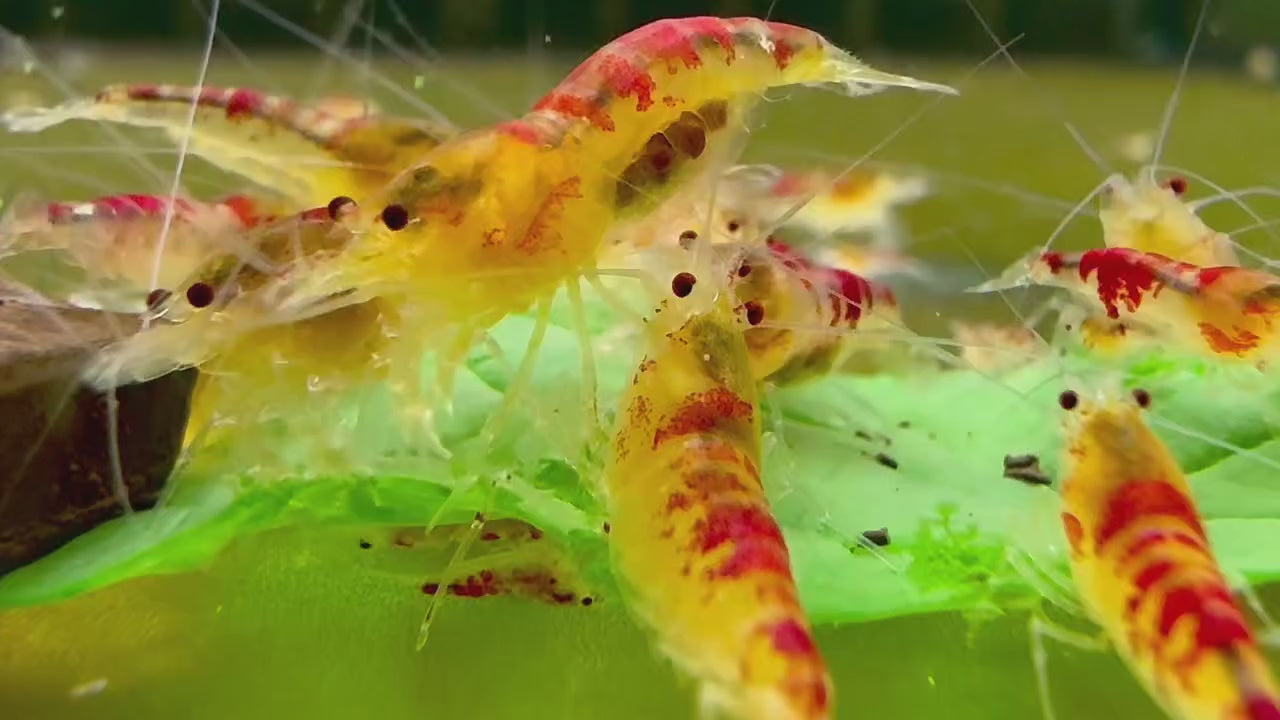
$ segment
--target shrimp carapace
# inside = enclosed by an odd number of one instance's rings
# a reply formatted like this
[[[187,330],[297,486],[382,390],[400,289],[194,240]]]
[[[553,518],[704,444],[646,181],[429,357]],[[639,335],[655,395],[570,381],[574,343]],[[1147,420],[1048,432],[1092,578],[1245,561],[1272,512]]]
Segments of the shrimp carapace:
[[[1067,288],[1092,314],[1081,327],[1087,347],[1109,347],[1135,332],[1177,347],[1221,359],[1266,360],[1277,349],[1276,317],[1280,310],[1280,278],[1260,270],[1234,266],[1202,267],[1153,253],[1118,247],[1091,250],[1080,253],[1037,252],[1007,270],[1001,277],[974,290],[983,291],[1030,284]]]
[[[785,541],[770,509],[761,481],[760,417],[753,374],[742,333],[745,325],[723,295],[708,312],[694,314],[674,332],[656,337],[620,404],[620,421],[604,481],[614,565],[633,598],[632,606],[656,634],[659,646],[683,669],[699,681],[705,702],[738,718],[826,718],[831,716],[831,683],[797,594]]]
[[[75,100],[53,108],[18,110],[2,116],[0,123],[11,131],[38,131],[68,120],[89,120],[160,129],[176,142],[189,133],[188,148],[192,153],[302,205],[313,205],[342,192],[363,199],[390,180],[394,173],[457,133],[451,126],[417,120],[376,115],[366,103],[343,103],[331,98],[314,105],[245,88],[195,87],[147,84],[107,86],[90,99]]]
[[[1216,561],[1186,478],[1168,449],[1142,419],[1142,411],[1153,402],[1149,393],[1140,389],[1125,397],[1084,397],[1069,389],[1059,397],[1066,419],[1066,446],[1061,494],[1061,517],[1069,547],[1069,561],[1078,592],[1091,615],[1104,629],[1126,663],[1157,702],[1179,720],[1267,719],[1280,718],[1280,693],[1260,648]]]
[[[1179,261],[1201,266],[1239,266],[1239,260],[1229,236],[1207,226],[1185,199],[1188,188],[1185,178],[1175,177],[1157,184],[1149,173],[1144,173],[1133,183],[1120,174],[1108,178],[1101,194],[1100,218],[1106,247],[1131,249],[1162,255]]]

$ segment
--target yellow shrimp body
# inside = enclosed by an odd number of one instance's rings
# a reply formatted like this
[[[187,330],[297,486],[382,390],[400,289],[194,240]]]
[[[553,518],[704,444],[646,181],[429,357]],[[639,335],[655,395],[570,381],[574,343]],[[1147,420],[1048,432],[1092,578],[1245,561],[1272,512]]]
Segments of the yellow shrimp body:
[[[209,336],[193,330],[180,346],[205,346],[184,355],[210,357],[236,327],[293,322],[334,307],[380,297],[397,307],[403,323],[397,338],[418,351],[449,347],[452,363],[473,336],[506,316],[552,296],[563,283],[593,269],[606,230],[617,222],[641,218],[690,180],[719,165],[734,145],[724,140],[743,131],[743,115],[766,88],[797,84],[829,84],[855,95],[892,85],[951,92],[949,88],[872,70],[810,30],[748,18],[687,18],[654,22],[616,40],[588,59],[522,118],[443,142],[398,176],[371,204],[363,226],[354,228],[354,240],[340,252],[306,259],[305,267],[231,299],[216,322],[227,331]],[[143,333],[133,348],[112,354],[88,374],[101,385],[136,378],[131,365],[161,366],[165,358]]]
[[[1093,618],[1102,625],[1122,657],[1154,699],[1174,717],[1184,720],[1256,720],[1280,718],[1280,693],[1242,613],[1236,603],[1214,557],[1185,478],[1169,451],[1143,421],[1137,403],[1103,399],[1096,402],[1082,402],[1068,413],[1064,481],[1062,485],[1062,519],[1070,547],[1070,565],[1080,596]]]
[[[1239,261],[1229,237],[1208,227],[1180,197],[1178,185],[1157,185],[1151,178],[1144,176],[1134,184],[1118,174],[1108,178],[1099,215],[1102,224],[1104,241],[1108,247],[1121,247],[1159,254],[1179,261],[1202,266],[1239,266]]]
[[[738,718],[827,718],[831,712],[831,684],[797,596],[784,539],[770,512],[760,480],[760,421],[755,386],[740,325],[723,296],[709,312],[698,313],[669,335],[658,335],[625,396],[612,459],[604,478],[616,568],[634,596],[633,606],[658,635],[659,644],[681,668],[701,682],[704,700]]]

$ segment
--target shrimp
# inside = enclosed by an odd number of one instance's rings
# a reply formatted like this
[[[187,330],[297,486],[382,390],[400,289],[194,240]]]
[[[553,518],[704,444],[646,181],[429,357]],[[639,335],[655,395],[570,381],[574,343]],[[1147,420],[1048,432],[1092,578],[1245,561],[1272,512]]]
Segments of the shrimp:
[[[151,262],[170,202],[168,198],[150,195],[112,195],[88,201],[41,204],[19,201],[0,224],[0,272],[57,304],[122,313],[140,313],[147,309],[151,292]],[[203,264],[235,250],[238,235],[258,222],[263,210],[258,200],[239,194],[212,203],[183,198],[173,198],[173,221],[164,263],[158,279],[161,287],[174,287]],[[32,260],[51,253],[68,272],[56,273],[47,264]]]
[[[740,318],[735,318],[730,299],[721,292],[707,311],[695,312],[671,333],[653,332],[653,342],[621,404],[620,421],[604,481],[614,565],[633,595],[632,606],[657,634],[659,643],[678,665],[700,682],[705,709],[722,709],[741,718],[830,718],[832,684],[798,598],[784,538],[770,511],[760,479],[761,432],[757,392]]]
[[[560,287],[592,272],[604,233],[612,224],[640,218],[691,180],[717,165],[741,129],[744,114],[766,88],[788,85],[828,85],[855,96],[894,85],[950,93],[950,88],[873,70],[807,29],[750,19],[693,18],[653,22],[616,40],[585,61],[522,118],[459,136],[433,148],[376,195],[376,213],[365,213],[343,250],[307,259],[306,272],[281,272],[262,286],[233,295],[217,312],[226,331],[210,335],[194,329],[166,346],[187,348],[182,355],[212,356],[235,327],[254,328],[290,322],[379,297],[396,307],[401,320],[396,337],[420,354],[425,349],[443,349],[437,386],[445,388],[473,339],[507,314],[536,308],[544,327],[551,298]],[[100,385],[138,378],[135,367],[184,366],[185,358],[168,356],[145,331],[105,354],[87,375]],[[537,355],[537,342],[528,349],[526,361]]]
[[[851,272],[814,263],[780,241],[770,241],[765,249],[747,253],[734,271],[735,297],[750,310],[747,320],[756,322],[744,333],[756,378],[781,384],[794,382],[828,372],[839,365],[857,334],[851,332],[902,327],[897,300],[890,288],[867,280]]]
[[[188,150],[221,168],[281,194],[296,205],[310,206],[343,194],[363,199],[390,181],[394,174],[458,132],[455,128],[440,123],[376,115],[365,102],[330,97],[312,105],[243,88],[189,87],[170,85],[135,84],[107,86],[90,99],[77,99],[56,107],[15,110],[0,117],[0,124],[13,132],[36,132],[70,120],[90,120],[161,129],[175,142],[190,133]],[[192,104],[196,104],[194,122],[188,123]]]
[[[1030,284],[1065,287],[1086,304],[1093,317],[1081,325],[1086,346],[1103,349],[1118,346],[1117,339],[1134,333],[1217,358],[1265,361],[1274,355],[1277,344],[1276,316],[1280,311],[1280,279],[1263,271],[1235,266],[1201,267],[1160,255],[1126,248],[1106,248],[1075,254],[1037,252],[1010,268],[998,279],[974,289],[980,291]]]
[[[1209,227],[1183,199],[1188,190],[1187,180],[1177,176],[1156,184],[1150,173],[1143,173],[1135,183],[1118,174],[1110,176],[1104,184],[1099,217],[1101,221],[1104,241],[1107,247],[1127,248],[1166,256],[1175,260],[1201,266],[1236,266],[1240,264],[1230,237]]]
[[[1069,546],[1069,563],[1080,598],[1148,692],[1171,716],[1184,720],[1280,719],[1280,693],[1265,658],[1215,559],[1185,476],[1167,448],[1140,417],[1152,399],[1145,390],[1135,390],[1128,402],[1112,397],[1082,398],[1073,391],[1064,391],[1058,400],[1066,412],[1065,474],[1061,489],[1061,518]]]

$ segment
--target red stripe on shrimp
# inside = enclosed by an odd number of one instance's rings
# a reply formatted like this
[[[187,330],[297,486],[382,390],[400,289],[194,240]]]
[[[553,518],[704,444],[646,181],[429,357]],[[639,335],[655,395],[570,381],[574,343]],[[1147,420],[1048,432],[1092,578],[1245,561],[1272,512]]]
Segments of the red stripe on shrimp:
[[[664,443],[687,435],[709,433],[726,424],[740,422],[750,422],[754,413],[754,407],[731,390],[721,386],[702,392],[689,394],[681,405],[654,433],[652,447],[656,450]]]
[[[1126,483],[1112,495],[1098,525],[1094,538],[1097,549],[1101,552],[1111,540],[1140,520],[1156,516],[1164,516],[1176,519],[1186,526],[1189,532],[1200,538],[1204,538],[1204,531],[1194,506],[1186,494],[1169,482],[1161,479]]]

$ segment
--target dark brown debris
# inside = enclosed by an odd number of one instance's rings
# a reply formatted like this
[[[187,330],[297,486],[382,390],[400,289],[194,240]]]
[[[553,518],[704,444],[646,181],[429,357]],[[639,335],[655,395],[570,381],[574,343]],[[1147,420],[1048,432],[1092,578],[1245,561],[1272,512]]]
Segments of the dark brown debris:
[[[1021,455],[1006,455],[1004,459],[1004,466],[1003,477],[1018,480],[1032,485],[1047,486],[1052,484],[1052,479],[1042,471],[1039,465],[1039,459],[1036,455],[1028,454]]]
[[[887,527],[881,527],[881,528],[864,531],[861,536],[870,543],[878,547],[884,547],[890,545],[890,537]]]
[[[68,541],[123,512],[113,492],[111,455],[109,451],[106,396],[79,384],[77,375],[95,349],[138,328],[137,318],[90,311],[54,310],[10,303],[0,308],[0,576],[48,554]],[[180,452],[197,372],[186,369],[143,383],[117,389],[119,461],[132,508],[145,509],[155,504]]]

